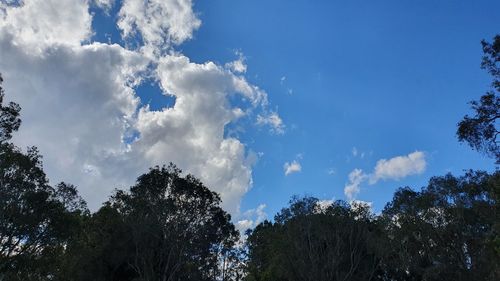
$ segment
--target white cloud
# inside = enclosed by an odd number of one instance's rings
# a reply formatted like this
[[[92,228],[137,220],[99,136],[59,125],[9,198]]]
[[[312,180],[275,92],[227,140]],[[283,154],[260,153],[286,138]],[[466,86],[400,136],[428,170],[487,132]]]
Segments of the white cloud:
[[[246,62],[245,64],[246,59],[242,52],[237,51],[236,54],[237,56],[238,54],[238,59],[234,61],[227,63],[226,62],[226,67],[235,73],[246,73],[247,69],[247,67]]]
[[[359,150],[355,147],[353,147],[351,151],[353,157],[358,157],[362,159],[365,157],[365,152]]]
[[[32,0],[28,1],[24,1],[23,5],[19,7],[0,2],[0,25],[1,33],[8,33],[12,34],[13,44],[19,47],[29,48],[31,52],[41,53],[45,48],[56,45],[67,45],[78,46],[82,42],[90,38],[91,34],[91,22],[92,18],[88,11],[88,4],[86,0]]]
[[[232,70],[211,62],[193,63],[184,55],[174,52],[167,55],[163,50],[192,37],[192,33],[200,24],[193,11],[191,1],[148,1],[124,0],[120,15],[120,25],[125,35],[130,36],[135,32],[139,32],[154,55],[116,45],[86,42],[92,32],[90,25],[89,2],[84,0],[48,1],[31,0],[19,7],[10,7],[0,3],[0,71],[6,80],[4,84],[8,99],[18,102],[22,108],[22,126],[14,140],[19,146],[37,145],[44,157],[44,167],[52,183],[63,180],[75,184],[94,210],[106,199],[114,188],[126,188],[134,183],[136,177],[152,166],[165,164],[172,161],[185,171],[199,177],[211,189],[221,194],[224,208],[237,217],[240,200],[252,186],[252,167],[255,157],[238,138],[224,136],[224,127],[252,111],[267,113],[267,94]],[[142,106],[134,88],[148,75],[158,79],[164,95],[175,95],[175,106],[158,111]],[[228,101],[231,95],[238,95],[249,101],[249,108],[237,108]],[[134,141],[123,140],[130,135],[138,136]]]
[[[266,204],[260,204],[257,208],[248,210],[241,215],[242,219],[236,222],[236,229],[240,231],[242,234],[247,230],[253,228],[263,221],[267,218],[267,213],[263,210],[266,208]]]
[[[152,52],[156,52],[170,48],[172,44],[177,45],[187,40],[192,38],[194,31],[199,28],[201,22],[195,14],[192,8],[193,4],[191,0],[124,0],[119,14],[118,26],[122,32],[123,38],[130,38],[139,33],[143,40],[146,53]]]
[[[345,186],[344,190],[344,194],[346,195],[349,200],[353,200],[356,195],[360,192],[360,184],[365,180],[366,176],[361,169],[354,169],[349,175],[349,183]]]
[[[374,184],[381,179],[386,180],[397,180],[412,175],[420,174],[425,171],[426,167],[425,153],[420,151],[416,151],[405,156],[397,156],[388,160],[384,159],[378,160],[373,172],[369,174],[364,173],[361,169],[354,169],[349,175],[349,181],[344,188],[344,193],[349,200],[353,200],[360,191],[360,185],[368,179],[370,184]]]
[[[409,176],[409,175],[420,174],[425,171],[426,165],[425,154],[420,151],[416,151],[405,156],[399,156],[392,158],[388,160],[384,159],[379,160],[376,165],[374,173],[370,179],[370,183],[373,184],[381,179],[385,180],[390,179],[397,180]]]
[[[238,208],[239,200],[249,189],[251,182],[251,161],[247,161],[245,146],[237,139],[224,137],[224,126],[240,117],[227,104],[227,99],[230,94],[239,93],[258,105],[263,94],[245,81],[211,62],[203,64],[191,63],[187,57],[177,55],[163,57],[159,62],[158,73],[162,88],[168,93],[176,96],[176,102],[174,107],[160,111],[151,111],[146,108],[139,110],[136,127],[142,137],[132,147],[150,163],[161,163],[166,161],[166,157],[192,173],[201,177],[206,183],[220,194],[227,208],[234,211]]]
[[[106,11],[107,12],[111,9],[115,2],[115,0],[92,0],[95,5],[100,8]]]
[[[254,227],[254,223],[252,220],[246,219],[241,220],[237,221],[235,226],[236,228],[240,233],[241,234],[244,234],[248,229],[252,229]],[[242,236],[244,235],[240,235]]]
[[[285,163],[283,167],[285,175],[286,176],[290,174],[300,172],[302,169],[301,165],[297,160],[293,160],[291,163],[287,162]]]
[[[270,126],[270,131],[275,134],[280,135],[284,134],[285,130],[285,126],[282,120],[279,115],[275,112],[271,112],[266,115],[260,115],[260,113],[257,117],[257,125],[266,125]]]
[[[141,56],[114,45],[95,44],[82,47],[64,47],[50,48],[42,57],[27,53],[13,45],[9,35],[2,33],[0,37],[0,52],[6,56],[0,62],[0,69],[5,79],[5,87],[8,98],[17,102],[22,106],[21,116],[23,123],[14,140],[21,147],[32,145],[38,146],[44,157],[45,170],[52,181],[68,181],[79,186],[81,192],[89,202],[89,206],[96,207],[106,199],[112,189],[133,183],[133,177],[144,171],[148,167],[139,167],[136,171],[128,160],[127,146],[122,142],[122,137],[132,122],[139,102],[128,80],[146,65]]]

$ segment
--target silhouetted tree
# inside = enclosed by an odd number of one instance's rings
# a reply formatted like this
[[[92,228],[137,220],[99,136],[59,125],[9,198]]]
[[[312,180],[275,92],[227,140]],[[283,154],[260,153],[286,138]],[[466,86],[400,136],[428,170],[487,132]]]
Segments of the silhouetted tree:
[[[137,184],[127,192],[119,190],[112,196],[111,200],[92,217],[87,232],[90,236],[86,249],[69,251],[87,253],[74,264],[77,271],[79,266],[86,268],[81,274],[81,280],[209,280],[231,280],[226,267],[220,267],[220,258],[229,253],[238,238],[238,234],[230,220],[230,216],[220,208],[220,197],[208,189],[197,179],[190,175],[182,177],[180,170],[172,164],[167,167],[156,167],[138,178]]]
[[[376,254],[376,242],[380,236],[368,206],[360,204],[352,205],[338,201],[325,208],[320,207],[316,198],[293,198],[289,206],[276,215],[274,223],[266,221],[258,225],[254,230],[249,232],[247,245],[249,254],[247,280],[263,281],[268,280],[309,280],[313,281],[330,280],[374,280],[378,278],[379,260]]]
[[[1,105],[3,94],[2,88],[0,98],[0,262],[0,280],[53,280],[60,269],[59,264],[60,260],[68,241],[79,227],[81,214],[86,211],[85,203],[78,195],[75,188],[70,185],[62,183],[55,187],[50,186],[42,167],[42,161],[37,149],[33,147],[24,152],[12,144],[7,142],[11,138],[11,134],[19,128],[20,123],[19,114],[20,108],[17,104],[11,103],[7,106]]]
[[[19,105],[13,102],[11,102],[5,106],[3,104],[4,94],[4,90],[2,86],[3,80],[1,73],[0,76],[0,144],[7,140],[11,138],[13,132],[17,130],[21,123],[19,116],[21,110]]]
[[[384,266],[388,276],[396,280],[500,280],[500,252],[495,250],[495,245],[498,240],[498,224],[500,220],[498,212],[498,192],[500,188],[500,171],[490,175],[483,172],[476,172],[468,171],[466,175],[458,178],[449,174],[443,177],[432,177],[427,187],[418,192],[405,188],[399,189],[395,194],[393,200],[386,207],[380,220],[385,220],[388,240],[387,248],[391,249],[384,258]]]
[[[458,127],[457,134],[459,141],[468,143],[474,149],[496,159],[497,164],[500,164],[500,148],[498,139],[499,129],[497,121],[500,117],[500,35],[496,35],[492,44],[482,40],[484,54],[481,67],[489,72],[493,77],[492,87],[493,89],[481,97],[479,101],[474,101],[470,102],[471,106],[474,111],[474,116],[470,116],[466,115],[463,120],[459,122]]]

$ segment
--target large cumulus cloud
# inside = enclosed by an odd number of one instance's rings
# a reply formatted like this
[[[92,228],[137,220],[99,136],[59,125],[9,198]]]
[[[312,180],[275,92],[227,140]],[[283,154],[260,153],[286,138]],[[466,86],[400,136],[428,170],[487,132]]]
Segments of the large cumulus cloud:
[[[8,98],[22,105],[23,126],[14,141],[20,146],[37,145],[44,156],[45,168],[52,181],[68,181],[77,184],[92,208],[96,208],[103,202],[114,188],[123,188],[134,183],[135,177],[151,166],[174,162],[187,172],[199,177],[210,187],[221,194],[225,209],[238,215],[240,199],[251,188],[253,157],[241,140],[223,135],[225,126],[245,116],[255,116],[251,112],[268,116],[266,93],[247,82],[242,73],[236,72],[229,67],[209,62],[198,64],[174,50],[175,45],[189,39],[201,23],[193,11],[191,0],[147,1],[126,0],[122,2],[73,0],[26,0],[19,4],[0,4],[0,71],[5,79],[5,87]],[[88,42],[93,32],[89,5],[93,3],[108,10],[112,5],[122,4],[118,16],[118,26],[125,40],[137,34],[141,36],[143,45],[133,49],[120,45]],[[157,111],[141,105],[136,89],[143,79],[154,76],[164,94],[176,96],[175,106]],[[250,102],[246,107],[238,108],[230,103],[231,95],[238,95]],[[132,141],[130,135],[136,136]]]

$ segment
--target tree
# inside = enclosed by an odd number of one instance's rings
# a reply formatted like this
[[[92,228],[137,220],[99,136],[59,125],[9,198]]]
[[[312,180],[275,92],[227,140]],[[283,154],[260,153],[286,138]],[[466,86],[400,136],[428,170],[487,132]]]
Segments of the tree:
[[[383,259],[383,265],[387,276],[391,276],[395,280],[500,280],[500,252],[494,250],[498,245],[499,230],[498,197],[500,185],[500,171],[490,175],[484,172],[477,172],[469,171],[463,176],[458,178],[449,174],[443,177],[432,177],[427,187],[418,192],[405,188],[399,189],[395,194],[393,200],[384,209],[381,219],[386,227],[388,242],[385,246],[390,250]]]
[[[19,116],[21,110],[19,105],[13,102],[11,102],[5,106],[3,104],[4,94],[4,90],[2,86],[3,79],[0,73],[0,144],[7,140],[11,138],[13,132],[17,130],[21,123]]]
[[[254,230],[249,232],[247,243],[249,255],[247,281],[285,280],[289,281],[300,280],[320,281],[325,280],[378,280],[379,259],[376,252],[379,233],[368,206],[360,204],[351,205],[341,201],[335,202],[326,208],[321,208],[316,198],[308,197],[304,198],[293,198],[289,207],[282,210],[275,218],[275,223],[266,221],[258,225]]]
[[[86,269],[78,273],[82,276],[80,280],[162,280],[230,280],[226,267],[220,268],[220,258],[230,253],[233,246],[238,239],[238,234],[230,220],[230,216],[218,205],[222,202],[219,196],[207,188],[197,179],[190,175],[183,177],[180,170],[172,164],[167,167],[156,167],[138,178],[137,183],[127,192],[118,190],[105,205],[90,219],[86,235],[88,240],[83,246],[83,250],[77,247],[68,251],[90,254],[90,258],[81,256],[79,261],[74,263],[77,271],[81,268]]]
[[[500,117],[500,35],[496,35],[492,44],[482,40],[484,54],[481,67],[489,72],[493,77],[492,85],[493,89],[481,97],[479,101],[474,101],[470,102],[471,106],[475,113],[475,115],[471,117],[467,115],[459,122],[458,126],[457,135],[460,142],[466,142],[474,149],[496,159],[496,163],[500,165],[500,148],[498,138],[500,132],[497,121]]]
[[[11,134],[18,129],[21,122],[19,118],[20,107],[12,102],[7,106],[1,105],[3,97],[3,88],[1,92],[0,99],[0,280],[46,280],[53,279],[59,271],[59,262],[69,239],[73,236],[79,225],[80,217],[86,210],[85,203],[78,195],[74,186],[62,183],[54,187],[50,186],[43,170],[41,157],[35,147],[29,148],[25,153],[8,141],[11,137]]]

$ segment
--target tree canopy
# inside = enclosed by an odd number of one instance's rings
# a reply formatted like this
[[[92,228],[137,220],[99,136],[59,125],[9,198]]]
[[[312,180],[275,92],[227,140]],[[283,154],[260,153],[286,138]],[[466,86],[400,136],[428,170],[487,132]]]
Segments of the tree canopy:
[[[11,138],[11,134],[19,128],[20,122],[19,116],[20,106],[11,102],[7,107],[1,104],[3,97],[3,89],[0,89],[0,199],[0,280],[48,280],[50,276],[58,271],[56,265],[63,255],[64,249],[72,235],[80,228],[80,216],[87,211],[84,201],[78,196],[76,187],[61,182],[55,187],[50,186],[42,167],[41,157],[35,147],[30,148],[25,152],[7,141]]]
[[[90,218],[87,231],[90,236],[87,241],[78,241],[68,249],[77,255],[73,271],[76,275],[81,274],[81,280],[214,280],[221,274],[218,262],[219,256],[223,254],[225,249],[230,249],[238,239],[238,234],[230,220],[230,216],[220,208],[220,197],[206,187],[198,180],[190,175],[183,177],[179,169],[172,164],[167,167],[156,167],[138,178],[137,184],[130,188],[129,192],[118,190],[104,206]],[[89,269],[82,272],[81,266]]]
[[[496,35],[493,40],[493,43],[489,43],[483,40],[482,43],[484,54],[481,67],[489,72],[493,76],[492,89],[482,96],[479,101],[471,101],[470,103],[474,112],[473,116],[466,115],[458,124],[457,136],[460,142],[466,142],[474,149],[496,159],[497,164],[500,164],[500,149],[498,137],[499,133],[499,125],[497,121],[500,117],[500,35]]]

